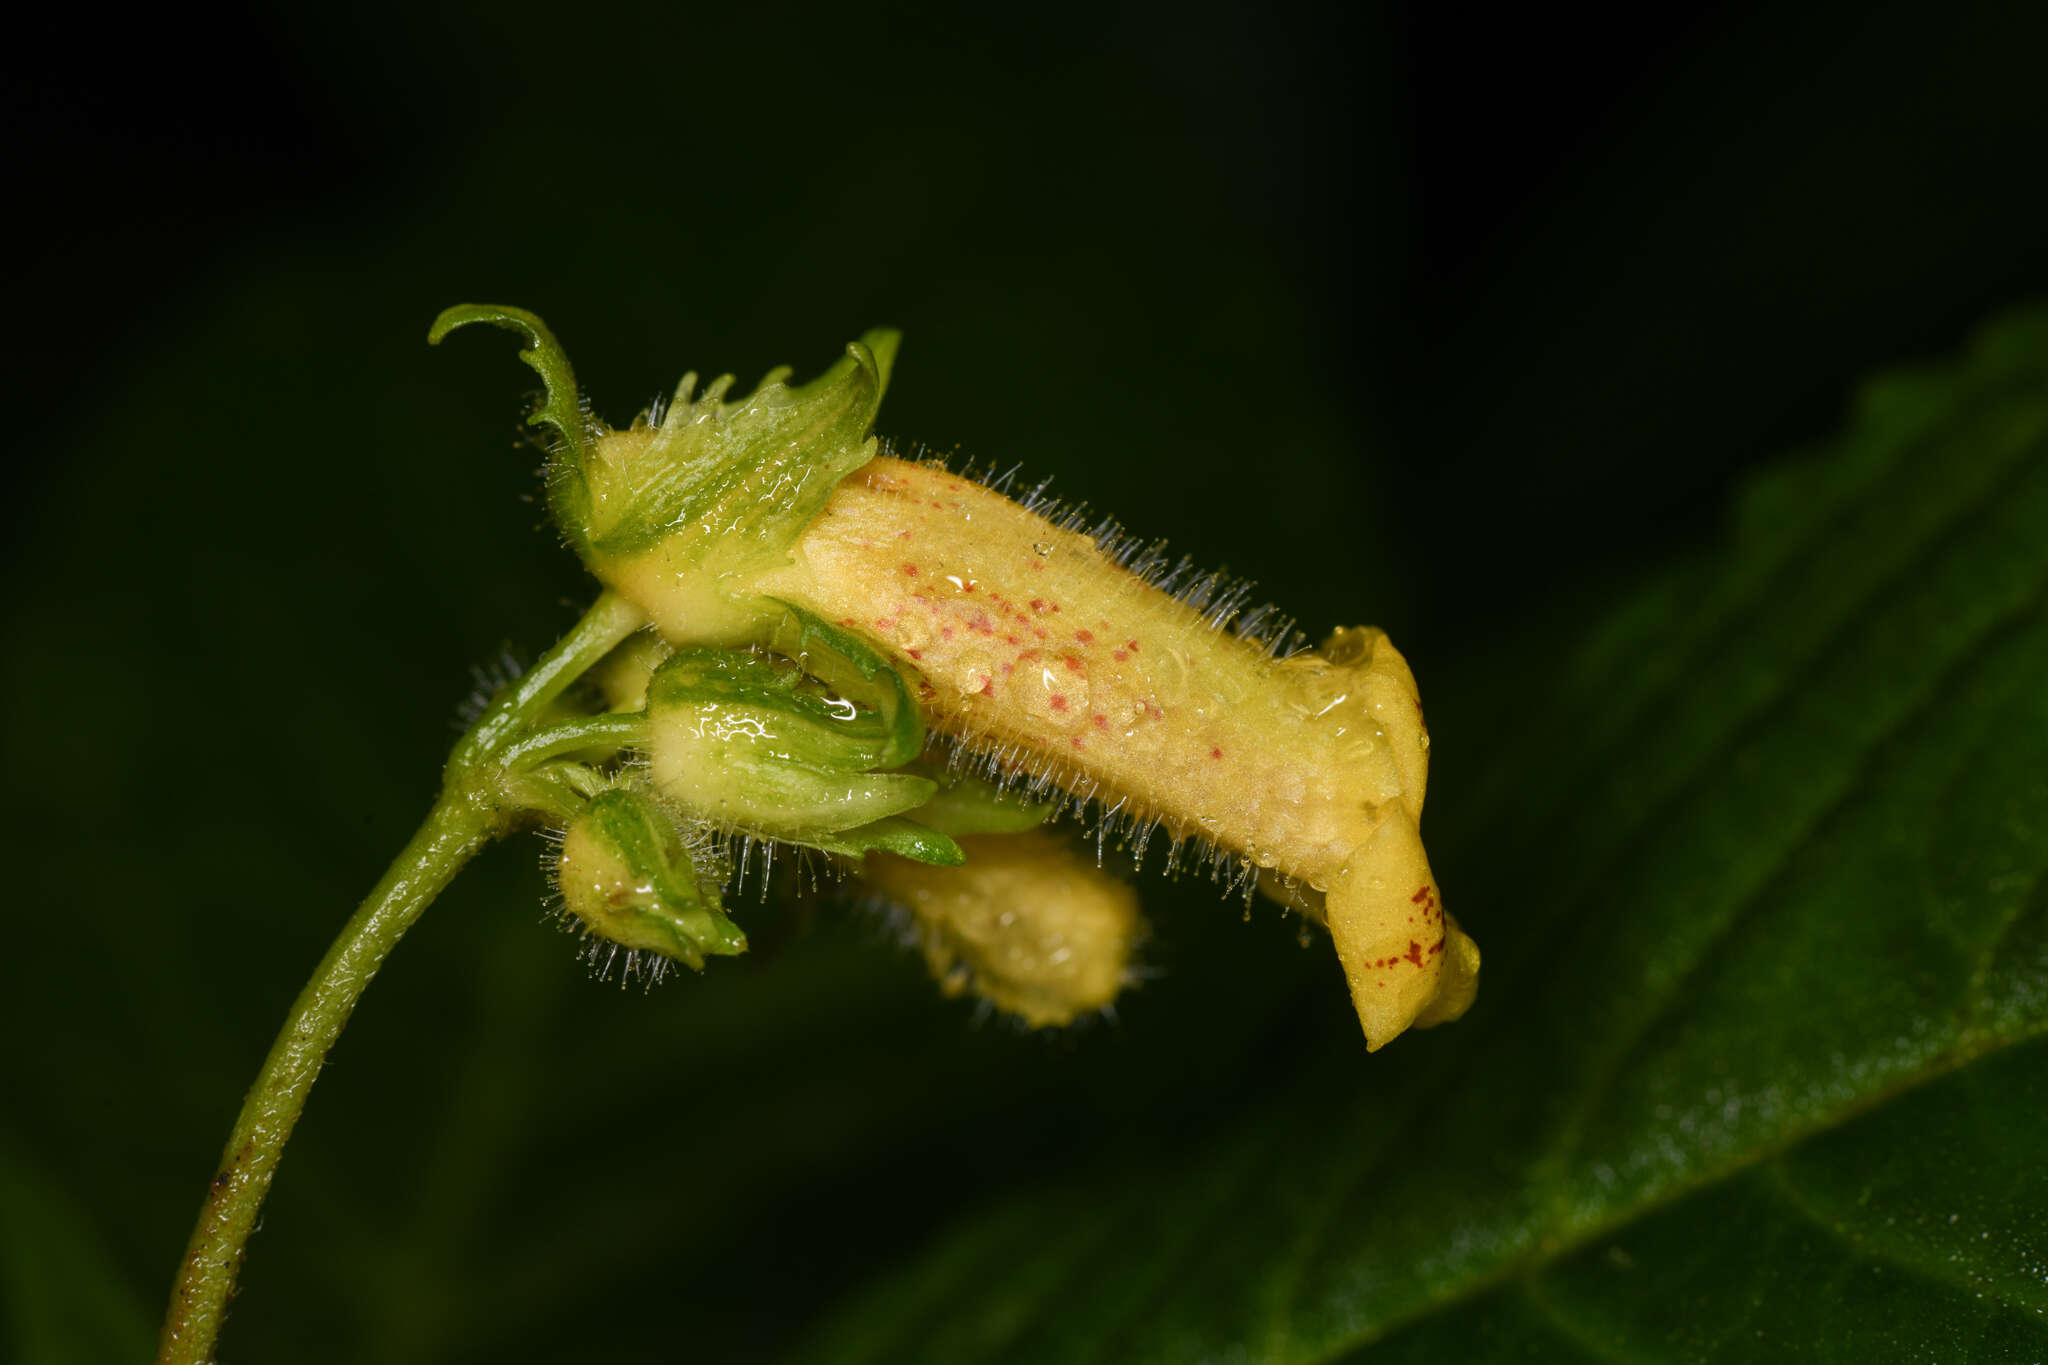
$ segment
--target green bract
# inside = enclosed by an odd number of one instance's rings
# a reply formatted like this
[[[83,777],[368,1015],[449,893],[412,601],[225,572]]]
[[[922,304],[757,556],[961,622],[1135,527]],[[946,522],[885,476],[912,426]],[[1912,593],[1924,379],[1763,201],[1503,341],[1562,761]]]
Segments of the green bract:
[[[720,375],[693,398],[697,375],[685,374],[668,409],[586,447],[563,448],[550,464],[549,491],[556,518],[585,557],[620,557],[647,550],[668,535],[688,531],[706,542],[757,551],[766,543],[783,549],[822,506],[839,479],[874,456],[877,444],[869,433],[880,404],[899,339],[894,331],[875,330],[847,346],[847,355],[818,378],[800,386],[787,385],[788,366],[773,370],[747,398],[725,402],[734,376]]]
[[[760,644],[780,605],[756,593],[757,580],[786,560],[788,550],[844,477],[880,453],[872,431],[900,339],[894,330],[875,329],[847,345],[845,357],[815,379],[792,387],[787,366],[772,370],[746,398],[726,401],[734,376],[722,375],[697,392],[697,374],[686,374],[666,410],[656,407],[625,430],[613,431],[585,416],[567,357],[539,318],[524,309],[467,303],[444,311],[428,334],[432,342],[469,323],[486,322],[527,336],[521,358],[544,378],[545,396],[528,421],[555,428],[546,475],[550,507],[566,539],[597,577],[614,586],[650,578],[663,584],[665,598],[686,606],[694,638],[718,643]]]
[[[879,452],[870,430],[887,386],[899,334],[870,330],[817,379],[792,387],[787,367],[770,372],[748,398],[726,401],[734,378],[722,375],[698,392],[696,374],[685,375],[670,404],[615,432],[585,414],[567,355],[536,315],[510,306],[467,304],[445,310],[429,332],[432,343],[468,323],[486,322],[526,336],[521,358],[542,377],[545,392],[528,421],[553,428],[547,476],[550,505],[565,536],[595,574],[611,583],[649,577],[686,605],[695,647],[674,652],[647,678],[659,650],[633,649],[600,679],[612,710],[648,709],[650,758],[656,785],[687,816],[733,834],[787,841],[851,857],[879,848],[930,863],[957,864],[963,855],[940,828],[1023,828],[1044,817],[965,778],[951,779],[930,819],[906,820],[942,790],[933,778],[889,772],[918,758],[926,739],[922,718],[903,674],[863,639],[756,589],[762,574],[778,566],[842,479]]]
[[[1056,809],[1052,803],[1031,801],[949,767],[945,762],[929,758],[910,765],[908,770],[933,781],[937,790],[910,816],[917,822],[951,836],[1016,834],[1034,829],[1048,821]]]

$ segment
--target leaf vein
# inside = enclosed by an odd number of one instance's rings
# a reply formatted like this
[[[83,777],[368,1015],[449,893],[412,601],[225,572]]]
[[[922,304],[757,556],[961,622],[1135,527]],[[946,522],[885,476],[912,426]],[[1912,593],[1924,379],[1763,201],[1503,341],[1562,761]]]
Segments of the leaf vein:
[[[1779,1204],[1860,1257],[1918,1277],[1941,1286],[1990,1299],[2007,1311],[2017,1314],[2034,1326],[2040,1305],[2013,1301],[2006,1293],[1970,1279],[1934,1262],[1911,1256],[1901,1247],[1879,1243],[1858,1233],[1846,1220],[1839,1219],[1818,1205],[1793,1179],[1782,1151],[1758,1166],[1763,1177],[1759,1183]]]
[[[1554,1156],[1540,1165],[1553,1173],[1567,1165],[1578,1150],[1586,1128],[1611,1087],[1614,1078],[1645,1037],[1682,997],[1679,987],[1689,980],[1733,930],[1749,920],[1765,902],[1764,893],[1789,861],[1804,848],[1814,833],[1853,801],[1864,785],[1855,779],[1867,772],[1874,758],[1902,732],[1939,705],[1951,681],[1976,663],[1986,649],[2016,624],[2036,614],[2048,596],[2048,575],[2041,575],[2013,607],[1986,620],[1968,639],[1957,641],[1952,658],[1898,712],[1857,747],[1849,777],[1836,792],[1800,821],[1769,862],[1701,938],[1686,965],[1668,975],[1658,996],[1648,1001],[1624,1034],[1596,1060],[1574,1115],[1562,1124]],[[1970,522],[1992,509],[1995,499],[1988,494],[1971,518],[1955,523],[1941,540],[1945,543],[1959,536]],[[1874,591],[1855,615],[1859,623],[1871,615],[1871,603],[1879,596]]]

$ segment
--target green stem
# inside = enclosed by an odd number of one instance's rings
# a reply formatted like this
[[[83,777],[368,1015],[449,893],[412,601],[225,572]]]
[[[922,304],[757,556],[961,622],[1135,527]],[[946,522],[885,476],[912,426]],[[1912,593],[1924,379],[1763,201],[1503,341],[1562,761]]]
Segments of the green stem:
[[[457,743],[449,759],[449,773],[475,765],[482,757],[501,748],[534,721],[542,709],[613,648],[647,623],[639,609],[608,591],[600,596],[577,625],[485,712]]]
[[[160,1335],[157,1365],[208,1365],[260,1207],[318,1072],[362,993],[400,938],[464,865],[490,840],[510,830],[521,811],[517,780],[504,760],[544,708],[594,663],[645,622],[637,610],[606,593],[562,640],[498,699],[457,743],[444,777],[443,791],[419,829],[342,930],[299,995],[244,1102],[185,1253]]]
[[[599,715],[560,723],[530,733],[505,749],[502,760],[509,769],[526,769],[561,755],[596,749],[615,750],[646,742],[647,724],[641,712]]]
[[[495,832],[496,814],[489,804],[445,794],[326,953],[294,1004],[238,1116],[219,1169],[210,1185],[180,1271],[159,1342],[158,1365],[203,1365],[210,1360],[245,1247],[287,1141],[328,1052],[382,960],[432,900]]]

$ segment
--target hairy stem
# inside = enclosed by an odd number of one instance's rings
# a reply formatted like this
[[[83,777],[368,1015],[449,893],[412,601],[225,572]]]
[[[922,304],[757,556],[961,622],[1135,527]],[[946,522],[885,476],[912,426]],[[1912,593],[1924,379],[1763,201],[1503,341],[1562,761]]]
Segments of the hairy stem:
[[[449,775],[480,764],[531,727],[541,711],[614,647],[647,623],[639,609],[608,591],[601,595],[572,630],[508,688],[458,741],[449,759]]]
[[[321,1066],[361,994],[392,947],[459,870],[492,836],[497,819],[489,805],[446,793],[327,952],[293,1006],[246,1099],[204,1201],[181,1267],[159,1342],[159,1365],[202,1365],[210,1360],[247,1241],[290,1135]]]
[[[560,755],[591,750],[617,750],[646,740],[647,722],[640,713],[599,715],[561,723],[532,732],[504,750],[504,760],[509,768],[528,768]]]
[[[400,938],[470,859],[488,842],[511,828],[526,805],[507,760],[547,706],[584,671],[644,622],[636,610],[606,593],[562,640],[517,682],[503,691],[454,748],[440,795],[417,832],[343,928],[300,993],[243,1104],[180,1266],[159,1341],[158,1365],[209,1365],[248,1239],[312,1084],[363,991]]]

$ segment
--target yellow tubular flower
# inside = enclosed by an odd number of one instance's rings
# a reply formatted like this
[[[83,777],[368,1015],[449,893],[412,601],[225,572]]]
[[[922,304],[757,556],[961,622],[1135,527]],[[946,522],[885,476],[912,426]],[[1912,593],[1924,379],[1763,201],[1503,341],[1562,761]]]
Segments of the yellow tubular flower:
[[[1340,630],[1318,655],[1273,660],[1261,645],[1211,626],[1198,611],[1122,568],[1087,535],[1065,530],[986,487],[942,468],[882,457],[845,479],[795,543],[787,565],[755,579],[754,590],[861,633],[923,677],[920,698],[935,729],[1078,793],[1229,851],[1318,892],[1370,1048],[1375,1050],[1417,1021],[1446,988],[1445,958],[1452,963],[1449,1001],[1469,1001],[1477,950],[1445,913],[1417,830],[1427,777],[1428,737],[1410,668],[1382,631]],[[658,550],[611,577],[672,638],[687,637],[701,597],[666,590],[677,578]],[[1427,1023],[1463,1012],[1431,1011]]]
[[[1463,936],[1447,918],[1417,830],[1426,782],[1429,739],[1409,666],[1381,631],[1338,631],[1321,655],[1272,660],[1261,645],[1212,627],[1199,612],[1122,568],[1087,535],[1064,530],[985,487],[939,468],[879,458],[845,481],[796,544],[789,568],[763,578],[762,591],[869,634],[924,675],[924,701],[936,729],[1054,775],[1059,785],[1247,857],[1256,865],[1324,892],[1327,920],[1370,1046],[1376,1049],[1412,1024],[1444,988],[1443,958],[1467,962]]]
[[[672,646],[771,647],[792,609],[884,656],[912,683],[925,722],[973,756],[1248,861],[1267,893],[1328,924],[1370,1049],[1408,1029],[1458,1017],[1476,990],[1478,949],[1447,914],[1419,835],[1430,744],[1410,667],[1380,630],[1340,629],[1316,653],[1280,659],[1124,566],[1116,545],[1072,529],[944,467],[884,457],[870,431],[897,352],[895,333],[871,332],[824,376],[792,388],[779,370],[746,399],[727,402],[728,376],[696,392],[688,377],[668,410],[614,433],[583,419],[560,351],[529,314],[474,307],[450,311],[440,328],[485,319],[535,337],[526,359],[549,378],[549,403],[532,419],[554,424],[564,439],[550,465],[550,499],[567,538],[602,582],[640,608]]]

